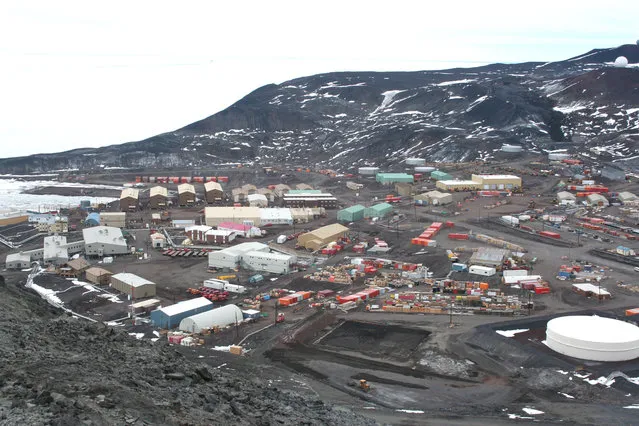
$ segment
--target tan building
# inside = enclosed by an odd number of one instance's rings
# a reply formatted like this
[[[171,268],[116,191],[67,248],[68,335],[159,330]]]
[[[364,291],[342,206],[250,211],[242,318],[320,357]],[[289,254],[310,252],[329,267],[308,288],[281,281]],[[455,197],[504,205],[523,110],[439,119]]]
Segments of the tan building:
[[[436,188],[440,189],[444,191],[474,191],[478,189],[478,185],[477,182],[470,180],[440,180],[436,182]]]
[[[152,209],[163,209],[167,207],[168,203],[168,189],[164,187],[160,186],[155,186],[150,189],[150,193],[149,206]]]
[[[0,215],[0,226],[5,226],[18,224],[19,223],[28,222],[30,216],[26,215],[5,215],[7,216]]]
[[[211,181],[204,184],[205,192],[205,198],[207,203],[212,203],[223,200],[223,190],[221,185],[217,182],[213,182]]]
[[[134,211],[138,209],[139,192],[137,189],[131,188],[125,188],[122,192],[120,198],[120,210],[124,212],[129,211]]]
[[[216,226],[223,222],[230,222],[242,224],[246,221],[250,221],[255,226],[260,226],[261,222],[261,213],[260,208],[254,207],[205,207],[205,224],[209,226]]]
[[[100,285],[108,285],[110,281],[110,278],[113,274],[109,271],[105,269],[97,267],[89,267],[85,272],[86,280],[93,284]]]
[[[414,200],[422,200],[427,202],[432,205],[440,205],[449,204],[453,202],[452,194],[440,192],[441,191],[430,191],[425,193],[414,196]]]
[[[297,190],[313,190],[313,187],[309,185],[304,183],[299,183],[301,184],[297,184],[296,187]]]
[[[126,225],[126,212],[101,212],[100,215],[100,226],[106,226],[120,228],[124,228]]]
[[[318,250],[325,246],[329,243],[335,241],[346,234],[346,232],[350,229],[340,224],[332,224],[317,229],[299,236],[297,242],[301,246],[312,251]]]
[[[196,200],[196,194],[195,189],[193,185],[188,183],[178,185],[178,204],[181,206],[187,206],[194,205]]]
[[[248,195],[254,194],[257,192],[257,188],[255,185],[251,184],[246,184],[241,187],[242,191]]]
[[[233,198],[233,202],[238,203],[245,202],[247,198],[248,194],[242,189],[244,188],[233,188],[231,192],[232,198]]]
[[[412,184],[408,183],[401,182],[395,184],[395,191],[401,196],[409,196],[413,195],[414,191],[414,187]]]
[[[264,195],[270,203],[274,202],[275,197],[274,194],[273,190],[266,188],[259,188],[256,193],[259,194]]]
[[[111,287],[123,293],[130,295],[135,298],[142,298],[156,295],[156,284],[134,274],[130,273],[119,273],[111,276],[110,282]]]
[[[66,264],[59,268],[59,274],[64,277],[71,277],[78,278],[85,271],[91,266],[89,264],[84,258],[80,257],[67,262]]]
[[[290,186],[289,186],[285,184],[277,184],[273,190],[275,197],[281,198],[291,190]]]
[[[481,174],[477,175],[473,174],[470,179],[478,184],[478,190],[510,190],[522,188],[522,180],[520,177],[512,175],[483,175]]]

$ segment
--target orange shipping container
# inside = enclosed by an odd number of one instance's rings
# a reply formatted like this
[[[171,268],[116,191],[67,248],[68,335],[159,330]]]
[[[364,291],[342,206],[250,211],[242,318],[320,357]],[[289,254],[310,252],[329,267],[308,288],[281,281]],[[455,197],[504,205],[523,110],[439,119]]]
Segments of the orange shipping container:
[[[480,285],[480,289],[483,290],[488,290],[489,286],[489,284],[485,282],[481,282]]]
[[[639,315],[639,308],[632,308],[634,309],[629,309],[625,311],[627,317],[628,316]]]

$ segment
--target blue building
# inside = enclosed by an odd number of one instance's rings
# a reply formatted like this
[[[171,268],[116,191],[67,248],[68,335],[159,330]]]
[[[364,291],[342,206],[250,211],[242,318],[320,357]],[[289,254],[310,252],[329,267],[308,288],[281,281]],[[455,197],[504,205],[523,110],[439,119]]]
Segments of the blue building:
[[[213,303],[209,300],[203,297],[188,300],[152,311],[150,315],[151,320],[154,326],[165,329],[169,329],[179,326],[181,319],[214,309]]]
[[[95,212],[94,213],[90,213],[88,214],[86,219],[85,220],[85,224],[88,226],[96,226],[100,225],[100,214]]]

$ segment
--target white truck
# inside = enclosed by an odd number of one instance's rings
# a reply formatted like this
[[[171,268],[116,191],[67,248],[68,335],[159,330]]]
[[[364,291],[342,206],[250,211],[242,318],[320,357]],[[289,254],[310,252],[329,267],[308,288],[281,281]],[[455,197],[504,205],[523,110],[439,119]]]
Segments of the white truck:
[[[230,284],[228,281],[215,279],[204,280],[203,285],[205,287],[212,288],[218,290],[227,291],[231,293],[237,293],[241,294],[246,292],[246,287],[239,285],[234,284]]]

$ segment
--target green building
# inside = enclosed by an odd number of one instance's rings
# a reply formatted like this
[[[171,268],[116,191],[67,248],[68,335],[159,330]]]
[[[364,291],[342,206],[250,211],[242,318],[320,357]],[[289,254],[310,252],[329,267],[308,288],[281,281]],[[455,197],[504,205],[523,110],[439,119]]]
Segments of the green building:
[[[404,173],[378,173],[376,176],[376,181],[384,185],[388,185],[396,183],[413,183],[414,179],[413,175],[408,174]]]
[[[436,171],[431,172],[430,177],[435,180],[437,181],[442,180],[453,180],[453,177],[449,174],[445,172],[437,170],[434,170]]]
[[[352,222],[360,220],[364,218],[365,207],[361,205],[355,205],[338,211],[337,216],[337,220],[340,222]]]
[[[301,189],[291,189],[293,190],[289,190],[288,194],[321,194],[322,192],[322,190],[311,189],[307,190]]]
[[[392,205],[387,203],[380,203],[365,209],[364,214],[364,218],[382,218],[392,213],[393,209]]]

